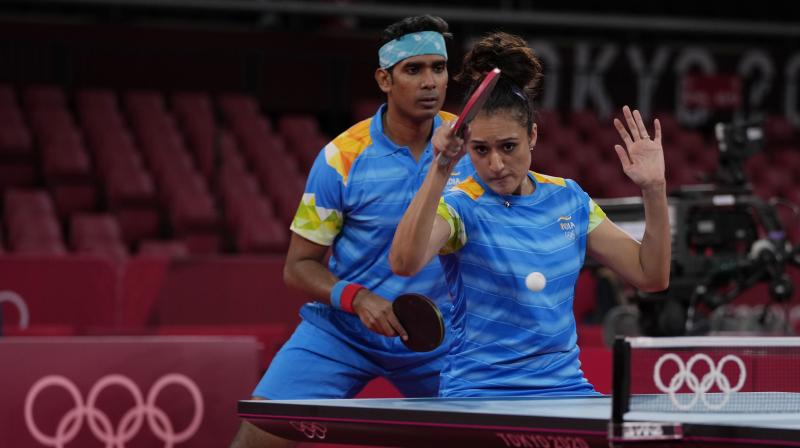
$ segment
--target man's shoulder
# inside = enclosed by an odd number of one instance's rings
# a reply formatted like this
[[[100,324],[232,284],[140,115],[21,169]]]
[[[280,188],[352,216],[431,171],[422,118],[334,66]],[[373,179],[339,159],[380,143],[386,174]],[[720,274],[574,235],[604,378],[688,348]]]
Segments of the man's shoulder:
[[[353,125],[333,139],[331,142],[339,147],[343,150],[349,150],[351,151],[356,148],[360,148],[362,150],[372,143],[371,132],[372,116]]]
[[[456,119],[457,115],[454,114],[443,110],[442,110],[438,112],[438,116],[444,121],[452,121]]]
[[[358,156],[362,154],[366,149],[372,145],[371,128],[372,118],[369,118],[355,124],[332,140],[325,148],[325,158],[328,164],[341,175],[344,182],[346,184],[353,164]]]

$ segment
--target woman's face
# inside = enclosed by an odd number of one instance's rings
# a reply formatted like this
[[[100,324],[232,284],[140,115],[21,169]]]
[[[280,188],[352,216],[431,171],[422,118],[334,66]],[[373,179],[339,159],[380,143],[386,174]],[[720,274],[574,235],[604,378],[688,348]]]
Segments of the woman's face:
[[[480,178],[497,194],[503,195],[531,193],[532,189],[525,192],[524,188],[531,161],[531,148],[535,144],[537,135],[537,128],[535,123],[529,136],[526,128],[516,120],[511,112],[499,110],[488,115],[482,111],[469,125],[470,132],[467,146],[472,162]]]

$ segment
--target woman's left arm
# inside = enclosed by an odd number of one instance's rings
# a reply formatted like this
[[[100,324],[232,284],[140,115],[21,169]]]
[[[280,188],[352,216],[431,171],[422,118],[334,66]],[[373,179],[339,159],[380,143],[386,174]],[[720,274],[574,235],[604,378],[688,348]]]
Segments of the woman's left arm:
[[[654,120],[655,134],[651,140],[638,110],[633,112],[625,105],[623,112],[629,131],[618,118],[614,120],[614,124],[626,146],[616,145],[615,147],[625,174],[641,188],[645,214],[645,232],[640,244],[608,219],[600,223],[589,235],[587,241],[587,251],[596,260],[612,269],[625,280],[639,289],[652,292],[667,289],[669,282],[671,255],[671,236],[667,200],[663,148],[661,142],[661,128],[658,120]]]

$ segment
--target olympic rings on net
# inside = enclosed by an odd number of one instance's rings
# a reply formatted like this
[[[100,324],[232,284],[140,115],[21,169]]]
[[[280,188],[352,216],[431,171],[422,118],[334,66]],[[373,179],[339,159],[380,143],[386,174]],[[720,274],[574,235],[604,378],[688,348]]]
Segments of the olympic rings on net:
[[[661,356],[654,365],[653,379],[657,388],[662,392],[667,393],[675,406],[682,410],[688,410],[694,407],[700,399],[708,409],[718,410],[724,407],[728,402],[732,393],[740,391],[745,382],[747,374],[744,362],[737,356],[730,354],[723,357],[716,363],[707,355],[702,353],[694,354],[685,365],[679,356],[673,353],[668,353]],[[732,386],[728,378],[723,372],[724,365],[730,361],[736,364],[740,373],[737,383]],[[668,386],[664,384],[661,371],[664,364],[669,361],[674,362],[679,370],[670,378]],[[688,403],[681,403],[678,399],[677,391],[681,389],[685,384],[694,394]],[[718,404],[708,400],[708,393],[715,384],[720,391],[723,398]],[[692,370],[697,362],[704,362],[708,367],[709,371],[700,379]]]

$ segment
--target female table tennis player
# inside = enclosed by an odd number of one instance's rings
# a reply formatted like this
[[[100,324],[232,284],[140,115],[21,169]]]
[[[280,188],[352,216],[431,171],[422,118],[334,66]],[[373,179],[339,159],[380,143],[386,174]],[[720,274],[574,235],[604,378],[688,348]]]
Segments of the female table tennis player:
[[[476,83],[495,66],[503,72],[493,91],[461,140],[448,125],[436,130],[433,141],[436,150],[450,157],[450,164],[433,163],[424,182],[398,226],[390,253],[390,262],[396,274],[412,275],[439,253],[450,292],[455,299],[451,324],[455,342],[446,358],[440,381],[440,396],[597,395],[580,370],[575,322],[572,310],[574,288],[586,252],[634,286],[645,291],[663,290],[669,285],[670,237],[660,123],[654,120],[655,133],[651,139],[639,113],[623,107],[624,122],[613,120],[624,145],[614,146],[625,174],[642,190],[647,226],[640,243],[614,225],[575,181],[528,171],[538,135],[531,98],[541,78],[541,64],[522,38],[496,32],[480,40],[467,55],[459,79]],[[468,152],[476,171],[475,175],[442,194],[453,164]],[[543,290],[534,293],[524,287],[527,273],[541,271],[548,280]]]

